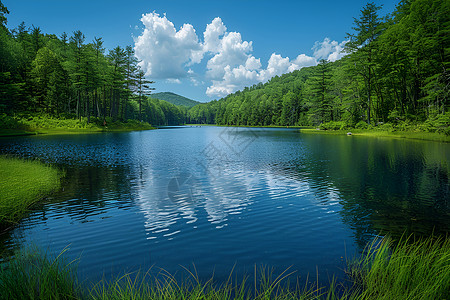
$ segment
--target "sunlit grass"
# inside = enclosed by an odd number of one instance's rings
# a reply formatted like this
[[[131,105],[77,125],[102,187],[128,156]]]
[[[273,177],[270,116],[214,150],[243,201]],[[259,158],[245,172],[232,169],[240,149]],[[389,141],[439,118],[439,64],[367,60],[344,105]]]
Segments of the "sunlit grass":
[[[127,122],[115,121],[108,117],[105,124],[103,118],[90,117],[90,122],[84,117],[79,119],[65,118],[56,118],[46,115],[22,116],[10,116],[4,115],[0,115],[0,136],[14,136],[36,134],[73,134],[128,131],[145,130],[156,129],[146,122],[140,122],[136,120],[128,120]]]
[[[355,283],[355,290],[360,290],[359,299],[450,299],[450,238],[435,238],[419,239],[413,242],[411,237],[400,241],[394,245],[392,240],[388,238],[376,240],[366,248],[361,258],[357,259],[349,264],[349,276]]]
[[[31,161],[3,156],[0,156],[0,227],[9,224],[14,223],[21,219],[28,210],[31,205],[38,201],[60,187],[60,180],[63,175],[63,172],[55,168],[36,161]]]

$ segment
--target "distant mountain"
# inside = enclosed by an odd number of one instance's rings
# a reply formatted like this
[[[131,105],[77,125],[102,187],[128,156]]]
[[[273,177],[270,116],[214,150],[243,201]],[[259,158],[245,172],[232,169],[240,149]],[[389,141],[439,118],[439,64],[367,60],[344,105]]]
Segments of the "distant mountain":
[[[152,99],[153,98],[166,101],[175,105],[184,106],[190,108],[198,104],[200,104],[200,102],[192,100],[174,93],[168,92],[161,92],[159,93],[155,93],[150,95]]]

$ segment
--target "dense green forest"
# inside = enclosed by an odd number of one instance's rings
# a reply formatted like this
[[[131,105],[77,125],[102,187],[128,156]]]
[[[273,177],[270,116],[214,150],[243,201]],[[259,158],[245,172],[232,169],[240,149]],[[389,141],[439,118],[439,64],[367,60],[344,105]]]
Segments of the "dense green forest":
[[[199,104],[200,104],[200,102],[181,96],[171,92],[161,92],[157,93],[154,93],[150,96],[153,98],[160,99],[158,100],[163,100],[178,106],[184,106],[188,108],[190,108]]]
[[[102,38],[96,37],[92,42],[87,42],[83,33],[77,30],[70,35],[64,33],[59,36],[43,33],[38,26],[27,27],[24,22],[12,30],[6,27],[8,10],[0,1],[0,114],[6,120],[8,115],[21,115],[28,119],[30,115],[44,115],[50,118],[72,118],[84,119],[86,123],[95,122],[101,124],[112,121],[126,121],[132,119],[143,121],[157,125],[172,125],[184,123],[187,109],[173,105],[167,102],[149,98],[152,82],[145,79],[144,73],[139,67],[131,45],[124,48],[118,46],[105,54]]]
[[[73,118],[84,119],[86,123],[134,119],[156,125],[173,125],[187,123],[264,126],[274,125],[285,126],[319,126],[323,129],[341,129],[350,127],[365,128],[376,126],[388,129],[394,128],[444,132],[450,135],[450,114],[448,110],[449,78],[450,0],[401,0],[394,12],[384,17],[379,15],[380,7],[373,3],[368,3],[354,19],[345,49],[348,55],[334,63],[322,59],[318,65],[275,77],[265,84],[260,83],[229,95],[224,98],[188,108],[194,103],[176,105],[150,97],[152,81],[147,80],[139,66],[132,47],[117,47],[105,53],[102,37],[87,43],[82,32],[76,31],[69,35],[64,33],[60,36],[42,33],[40,28],[33,25],[29,28],[23,23],[11,30],[6,27],[8,9],[0,2],[0,112],[4,117],[14,115],[44,115],[56,118]]]
[[[265,84],[258,84],[237,92],[217,101],[199,105],[189,110],[187,122],[227,125],[246,125],[259,126],[278,125],[282,126],[301,125],[319,126],[324,129],[341,129],[349,127],[367,128],[377,125],[386,129],[397,127],[405,130],[413,127],[418,130],[445,132],[449,134],[450,116],[448,111],[449,79],[450,0],[402,0],[393,13],[381,18],[379,14],[380,7],[372,3],[365,5],[353,23],[352,32],[347,34],[349,41],[346,45],[347,56],[335,62],[321,60],[318,65],[275,77]]]

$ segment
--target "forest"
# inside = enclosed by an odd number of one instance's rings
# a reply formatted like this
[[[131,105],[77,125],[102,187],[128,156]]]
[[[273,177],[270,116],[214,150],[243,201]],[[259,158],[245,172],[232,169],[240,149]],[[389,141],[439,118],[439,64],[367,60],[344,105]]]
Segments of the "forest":
[[[346,56],[338,61],[332,62],[322,59],[317,66],[305,68],[280,76],[276,76],[266,83],[260,83],[229,95],[222,99],[196,105],[190,109],[148,97],[153,89],[139,66],[132,46],[114,48],[106,53],[101,36],[88,43],[82,32],[64,33],[59,36],[42,33],[38,26],[27,27],[23,22],[16,28],[10,30],[6,27],[8,10],[0,1],[0,112],[4,120],[11,115],[29,116],[38,114],[61,119],[83,119],[85,123],[136,120],[156,125],[174,125],[186,123],[251,126],[318,126],[322,129],[374,128],[429,131],[450,134],[450,114],[448,110],[449,77],[450,0],[401,0],[394,12],[384,16],[379,15],[381,7],[372,2],[364,6],[355,18],[345,46]]]
[[[348,41],[345,46],[346,56],[338,61],[332,62],[321,60],[318,65],[275,77],[265,84],[260,83],[229,95],[222,99],[193,107],[188,113],[188,122],[225,125],[260,126],[318,126],[322,129],[345,129],[354,127],[364,129],[376,126],[387,129],[434,131],[450,134],[450,116],[448,111],[449,77],[450,0],[403,0],[397,6],[394,12],[384,17],[379,15],[380,7],[373,3],[369,3],[363,7],[358,17],[354,18],[352,32],[347,34]]]
[[[138,65],[132,46],[123,47],[118,46],[106,53],[101,36],[88,43],[82,31],[76,31],[71,34],[63,33],[59,36],[43,33],[38,25],[29,27],[23,22],[16,28],[9,30],[7,24],[8,9],[0,1],[0,113],[3,117],[3,125],[12,125],[5,121],[13,115],[28,118],[38,115],[59,119],[79,119],[88,124],[92,122],[103,124],[115,121],[139,120],[156,125],[172,125],[184,123],[187,109],[162,101],[148,97],[152,90],[152,81],[147,80],[144,73]]]

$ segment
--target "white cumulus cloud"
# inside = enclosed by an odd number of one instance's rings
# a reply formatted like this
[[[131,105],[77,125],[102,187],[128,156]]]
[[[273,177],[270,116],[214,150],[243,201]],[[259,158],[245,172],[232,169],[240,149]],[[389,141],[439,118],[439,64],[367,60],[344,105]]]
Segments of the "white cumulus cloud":
[[[294,60],[273,52],[266,64],[261,63],[261,59],[252,56],[253,46],[252,41],[245,41],[239,32],[229,32],[221,18],[217,17],[212,20],[203,33],[203,41],[200,42],[193,26],[186,23],[177,30],[172,22],[167,19],[166,15],[161,16],[155,12],[142,15],[141,21],[144,26],[143,32],[135,39],[135,52],[146,75],[152,78],[169,80],[167,82],[179,83],[181,78],[188,77],[193,85],[204,83],[200,76],[204,76],[210,83],[206,90],[206,94],[211,97],[222,97],[245,87],[261,82],[265,82],[274,76],[279,75],[310,66],[316,65],[321,58],[330,61],[336,61],[344,56],[343,50],[346,41],[340,43],[326,38],[321,42],[316,42],[313,47],[313,57],[300,53]],[[203,61],[207,60],[205,74],[195,74],[190,67]]]
[[[194,28],[189,24],[185,24],[177,31],[173,23],[169,21],[165,15],[161,17],[159,14],[153,12],[142,16],[141,21],[144,25],[144,29],[141,35],[135,38],[135,55],[141,62],[141,66],[146,73],[146,75],[156,79],[178,79],[186,76],[187,74],[185,67],[187,65],[200,62],[203,56],[203,52]]]
[[[328,38],[326,38],[321,42],[316,42],[312,49],[314,52],[314,57],[318,60],[324,59],[331,62],[338,60],[346,55],[343,50],[345,45],[348,41],[344,41],[340,43],[336,41],[332,41]]]

